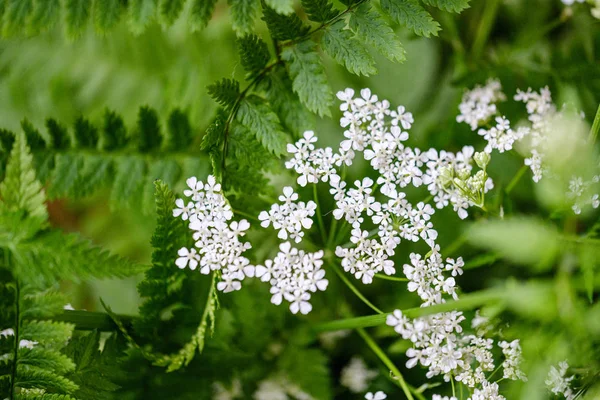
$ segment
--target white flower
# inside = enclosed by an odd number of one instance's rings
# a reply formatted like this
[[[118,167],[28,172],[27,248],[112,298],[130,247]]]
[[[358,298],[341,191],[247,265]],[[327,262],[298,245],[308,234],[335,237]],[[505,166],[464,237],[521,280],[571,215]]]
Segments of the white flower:
[[[518,339],[511,342],[502,341],[498,342],[499,347],[501,348],[505,359],[502,365],[503,369],[504,378],[515,380],[520,380],[527,381],[525,374],[521,371],[520,367],[522,360],[522,354],[519,340]]]
[[[545,383],[551,392],[557,395],[561,394],[568,400],[573,400],[576,396],[574,392],[570,386],[572,381],[575,377],[574,376],[566,377],[567,371],[569,367],[567,361],[563,361],[558,363],[558,368],[552,365]]]
[[[312,218],[316,210],[316,202],[310,201],[307,203],[301,202],[295,203],[298,198],[298,194],[293,192],[293,188],[288,186],[283,189],[283,195],[279,196],[279,200],[284,204],[272,204],[270,211],[262,211],[257,218],[261,221],[261,226],[265,228],[272,224],[274,228],[279,230],[278,237],[283,240],[292,239],[297,243],[301,242],[304,235],[303,229],[311,229],[313,222]]]
[[[190,270],[195,270],[198,265],[201,256],[197,253],[196,248],[188,249],[184,247],[178,250],[178,255],[180,256],[175,262],[177,266],[181,269],[185,268],[189,265]]]
[[[377,393],[368,392],[365,396],[365,399],[368,400],[384,400],[388,397],[387,396],[384,392],[380,391],[375,392]]]
[[[1,331],[0,332],[0,337],[2,337],[6,338],[10,336],[14,336],[14,331],[12,328],[8,328]]]
[[[19,348],[23,348],[32,349],[38,344],[38,342],[29,340],[22,339],[19,343]]]
[[[357,357],[353,357],[347,365],[342,369],[340,377],[340,384],[348,388],[352,393],[360,393],[365,391],[368,387],[370,383],[379,373],[375,370],[369,370],[363,360]]]

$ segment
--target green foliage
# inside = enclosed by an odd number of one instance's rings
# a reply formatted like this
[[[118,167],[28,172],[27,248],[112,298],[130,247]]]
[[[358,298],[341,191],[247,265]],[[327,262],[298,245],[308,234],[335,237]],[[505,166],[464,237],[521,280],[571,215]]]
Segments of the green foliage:
[[[364,42],[366,45],[371,46],[376,50],[392,61],[403,62],[406,58],[404,48],[391,27],[386,23],[381,14],[376,8],[372,8],[366,3],[359,6],[357,10],[350,15],[349,22],[349,26],[356,35],[356,38]]]
[[[437,36],[440,26],[423,7],[419,4],[418,0],[382,0],[381,3],[382,10],[392,18],[395,22],[407,27],[417,35],[426,37]]]
[[[117,25],[121,17],[124,4],[119,0],[95,0],[93,7],[93,16],[96,29],[101,32],[107,32]]]
[[[271,37],[276,40],[290,40],[295,39],[307,34],[309,32],[310,28],[302,23],[300,19],[296,14],[286,15],[279,14],[274,10],[269,7],[263,7],[263,19],[267,25]]]
[[[248,35],[238,39],[239,52],[242,65],[249,75],[253,75],[261,71],[266,66],[270,59],[270,56],[268,48],[265,42],[256,35]]]
[[[286,146],[288,139],[283,131],[278,118],[276,114],[268,107],[266,103],[256,96],[249,96],[243,100],[240,104],[236,120],[256,136],[256,138],[262,145],[265,148],[276,156],[280,156],[286,152]]]
[[[302,5],[304,9],[310,20],[323,23],[335,17],[338,13],[334,8],[332,4],[327,0],[302,0]]]
[[[17,134],[11,153],[10,160],[5,168],[6,172],[4,180],[0,185],[0,194],[3,200],[2,205],[3,212],[10,211],[23,211],[33,218],[38,218],[44,223],[47,219],[47,212],[44,204],[45,198],[41,184],[36,180],[35,171],[33,168],[33,158],[28,148],[24,134]]]
[[[282,58],[288,62],[289,74],[293,81],[293,90],[298,96],[301,102],[311,111],[321,116],[331,116],[329,108],[333,101],[333,94],[327,82],[327,78],[314,44],[307,41],[286,48],[282,53]]]
[[[462,12],[464,10],[470,6],[469,4],[470,0],[422,0],[425,4],[433,6],[446,11],[458,13]]]
[[[214,11],[215,5],[218,0],[191,0],[192,2],[191,10],[190,15],[190,22],[193,30],[198,30],[204,28],[208,23]]]
[[[281,369],[287,373],[289,379],[305,391],[314,398],[320,400],[332,399],[331,384],[331,378],[329,372],[327,357],[320,350],[289,346],[282,355],[279,361]]]
[[[238,35],[247,34],[253,30],[255,20],[258,16],[260,8],[259,0],[228,0],[228,4],[230,5],[230,11],[232,19],[232,24],[234,29]]]
[[[171,112],[165,127],[161,127],[157,113],[149,107],[143,107],[139,110],[137,126],[134,130],[128,131],[121,117],[112,111],[105,111],[100,129],[82,116],[76,120],[72,132],[56,121],[49,118],[46,124],[47,134],[43,135],[29,124],[23,123],[28,141],[34,144],[33,161],[36,170],[23,178],[25,182],[30,182],[37,176],[48,188],[48,195],[51,199],[63,197],[86,197],[106,188],[111,188],[111,207],[142,207],[148,214],[152,209],[153,180],[162,179],[173,185],[190,175],[204,173],[195,166],[202,158],[201,154],[191,146],[193,139],[192,129],[186,114],[177,108]],[[11,185],[10,193],[17,193],[13,181],[20,170],[15,168],[3,186]],[[43,195],[34,185],[26,184],[20,190]],[[7,157],[0,157],[0,161],[6,166]],[[17,140],[18,146],[24,146],[24,140]],[[15,204],[10,194],[8,204]],[[5,145],[12,146],[9,138]],[[15,135],[7,132],[7,138]]]
[[[65,0],[65,18],[67,34],[72,37],[77,36],[85,27],[89,18],[92,5],[91,1],[83,0]]]
[[[166,26],[172,25],[182,12],[186,0],[162,0],[160,4],[160,15],[163,22]]]
[[[226,108],[231,108],[235,105],[237,100],[240,95],[239,82],[234,79],[223,78],[222,80],[217,82],[213,84],[208,87],[208,92],[211,97],[218,103]]]
[[[359,42],[354,39],[351,31],[345,29],[345,22],[339,21],[328,28],[325,32],[322,38],[322,48],[339,63],[345,66],[347,70],[354,74],[367,76],[377,73],[373,60],[366,48]]]
[[[288,15],[294,12],[293,6],[295,1],[291,0],[265,0],[266,5],[271,8],[277,13],[282,14]]]

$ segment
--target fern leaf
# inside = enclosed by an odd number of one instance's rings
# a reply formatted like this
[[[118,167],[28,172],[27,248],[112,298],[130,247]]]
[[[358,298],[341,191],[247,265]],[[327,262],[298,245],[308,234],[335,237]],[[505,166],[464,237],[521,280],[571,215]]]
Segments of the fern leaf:
[[[285,68],[275,68],[268,76],[263,85],[266,96],[273,110],[278,116],[284,128],[298,138],[304,132],[313,128],[314,120],[313,116],[304,105],[293,91],[292,82],[288,76]]]
[[[162,22],[167,26],[171,26],[177,19],[182,12],[185,0],[162,0],[160,7],[160,14]]]
[[[4,37],[17,34],[23,27],[27,26],[28,21],[33,11],[33,0],[7,0],[3,17],[2,29]]]
[[[48,133],[50,137],[50,145],[54,148],[60,150],[67,149],[70,145],[71,140],[68,133],[67,129],[64,127],[57,121],[53,119],[46,119],[46,126]]]
[[[141,107],[138,114],[137,129],[138,140],[139,142],[138,147],[141,152],[148,152],[160,148],[162,142],[162,138],[160,125],[157,112],[149,107]]]
[[[106,32],[108,31],[118,24],[119,21],[123,12],[123,6],[121,0],[95,0],[93,11],[95,26],[101,32]]]
[[[293,6],[294,4],[293,0],[265,0],[266,5],[271,8],[276,12],[280,14],[288,15],[293,13],[294,11]]]
[[[30,349],[28,348],[23,348],[19,349],[19,356],[18,354],[19,365],[28,365],[33,367],[37,367],[53,371],[58,374],[62,375],[75,369],[75,362],[65,355],[52,350],[46,349],[40,346],[36,346]]]
[[[288,47],[282,53],[282,58],[288,62],[289,73],[293,81],[293,91],[297,93],[300,100],[309,110],[321,116],[331,116],[329,108],[333,101],[333,94],[327,82],[327,77],[320,59],[313,42],[307,41]]]
[[[259,0],[228,0],[228,4],[230,5],[230,15],[231,13],[233,28],[239,36],[250,32],[254,29],[254,23],[259,12],[260,6]]]
[[[208,86],[208,92],[211,97],[218,103],[227,108],[232,108],[240,95],[239,84],[238,80],[225,78],[220,81]]]
[[[89,18],[92,4],[89,0],[65,0],[65,17],[67,34],[71,37],[77,37],[82,32],[86,25]]]
[[[285,133],[283,133],[279,120],[276,114],[270,109],[266,103],[256,96],[249,96],[241,102],[236,117],[239,122],[253,132],[260,143],[270,152],[276,156],[280,156],[286,152],[287,139]]]
[[[54,290],[42,290],[35,287],[30,289],[26,287],[21,289],[22,305],[21,318],[25,320],[41,319],[45,319],[62,312],[64,306],[67,302],[65,295]]]
[[[36,179],[32,156],[27,145],[24,134],[17,134],[6,169],[6,173],[4,181],[0,185],[0,194],[3,200],[3,206],[10,210],[20,210],[24,211],[29,215],[42,221],[46,221],[48,216],[45,205],[45,196],[41,185]]]
[[[214,332],[215,314],[218,304],[216,290],[216,285],[214,276],[209,290],[208,297],[201,320],[200,324],[191,339],[178,353],[171,355],[158,357],[154,362],[155,365],[167,368],[167,372],[173,372],[189,364],[195,356],[196,352],[202,353],[207,333],[212,334]]]
[[[107,186],[112,175],[112,171],[113,163],[111,159],[97,155],[89,155],[81,160],[83,165],[78,171],[78,176],[74,186],[76,190],[72,191],[71,197],[85,197],[92,194],[92,193],[100,188]]]
[[[150,22],[155,18],[157,5],[158,0],[130,0],[128,8],[130,13],[129,20],[132,32],[139,34],[144,31]]]
[[[17,366],[17,375],[15,383],[17,387],[28,389],[46,388],[55,392],[66,394],[74,392],[78,389],[78,386],[72,381],[49,370],[21,366]]]
[[[159,180],[166,183],[168,185],[173,186],[179,178],[181,174],[181,169],[177,163],[173,160],[158,160],[149,165],[148,176],[144,187],[143,200],[143,209],[151,209],[155,203],[155,182]]]
[[[107,151],[123,148],[126,144],[128,139],[125,125],[122,118],[112,111],[106,110],[104,116],[103,126],[101,132],[100,149]]]
[[[140,197],[146,173],[146,164],[143,159],[139,157],[132,156],[130,157],[123,157],[115,162],[115,178],[111,195],[111,203],[113,207],[123,206],[128,207],[135,206],[135,199]]]
[[[361,40],[368,45],[371,46],[391,61],[396,61],[401,62],[406,60],[405,51],[392,28],[387,24],[383,17],[377,9],[372,9],[369,4],[362,4],[350,15],[349,26],[356,34],[356,38]]]
[[[206,27],[211,18],[214,11],[217,0],[192,0],[193,2],[191,7],[190,18],[190,23],[193,31],[199,30]]]
[[[392,18],[395,22],[405,26],[413,31],[417,35],[426,37],[437,36],[440,26],[422,6],[418,2],[418,0],[381,0],[381,9]]]
[[[53,26],[59,18],[61,9],[61,5],[60,0],[34,0],[33,12],[29,20],[29,31],[32,33],[39,33]]]
[[[327,0],[302,0],[302,5],[310,20],[323,23],[337,16],[338,12],[334,8],[332,4]]]
[[[167,122],[168,132],[166,148],[173,151],[180,151],[181,149],[185,149],[191,144],[192,138],[192,129],[187,114],[178,109],[174,109],[170,114]]]
[[[41,394],[37,393],[20,393],[14,398],[17,400],[78,400],[68,395],[49,393],[45,393]]]
[[[215,149],[219,149],[223,141],[224,136],[225,132],[226,121],[228,116],[224,109],[219,108],[213,121],[210,125],[203,137],[200,147],[203,150],[209,151]]]
[[[262,70],[267,64],[269,62],[270,56],[268,48],[265,42],[255,35],[248,35],[238,39],[237,41],[242,65],[247,72],[251,75],[255,74]]]
[[[41,342],[45,349],[61,349],[71,336],[74,329],[74,325],[62,322],[46,321],[37,321],[23,321],[19,331],[19,339]]]
[[[76,118],[74,129],[74,143],[75,147],[89,148],[91,149],[96,148],[98,141],[98,132],[96,128],[86,119],[82,117]]]
[[[81,169],[83,165],[82,156],[66,153],[64,154],[57,154],[55,158],[55,166],[53,173],[52,183],[49,189],[48,194],[51,199],[72,195],[76,194],[77,190],[75,190]]]
[[[426,4],[440,9],[446,11],[450,12],[459,13],[466,9],[470,7],[469,0],[421,0]]]
[[[269,7],[264,7],[263,12],[263,16],[262,18],[265,22],[273,39],[278,40],[289,40],[298,38],[308,33],[310,28],[304,25],[300,19],[296,14],[286,15],[279,14],[274,10]]]
[[[345,24],[342,20],[328,27],[322,38],[322,48],[339,63],[345,66],[348,71],[355,74],[368,76],[377,73],[373,59],[365,47],[353,38],[351,31],[345,29]]]
[[[39,131],[33,127],[33,126],[27,119],[21,120],[21,127],[25,135],[28,145],[31,150],[36,150],[44,148],[46,146],[46,142]]]

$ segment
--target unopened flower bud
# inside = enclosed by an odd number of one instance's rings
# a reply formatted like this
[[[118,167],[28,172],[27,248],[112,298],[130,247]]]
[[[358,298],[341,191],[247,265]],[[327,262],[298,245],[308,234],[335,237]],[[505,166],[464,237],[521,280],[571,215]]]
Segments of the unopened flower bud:
[[[468,179],[470,177],[470,173],[466,168],[460,169],[462,170],[457,171],[457,174],[460,179],[464,181]]]
[[[478,152],[474,154],[474,159],[476,163],[481,169],[485,169],[489,163],[491,158],[489,153],[485,152]]]

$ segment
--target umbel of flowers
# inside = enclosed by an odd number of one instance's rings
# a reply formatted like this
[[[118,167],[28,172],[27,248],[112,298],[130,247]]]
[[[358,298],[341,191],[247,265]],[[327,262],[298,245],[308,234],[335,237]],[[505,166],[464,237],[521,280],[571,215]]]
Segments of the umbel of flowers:
[[[285,187],[279,201],[258,215],[261,227],[275,229],[281,242],[274,257],[255,265],[242,254],[252,246],[242,240],[250,224],[245,220],[233,221],[234,214],[214,177],[209,176],[206,183],[190,178],[185,193],[187,200],[178,199],[173,215],[188,221],[195,243],[195,248],[179,250],[178,267],[196,269],[205,274],[215,271],[219,278],[218,289],[227,292],[240,289],[243,279],[255,277],[270,285],[271,302],[279,306],[285,299],[293,313],[307,314],[312,310],[311,295],[328,287],[324,265],[324,249],[309,253],[294,246],[306,239],[305,231],[312,228],[314,215],[331,213],[335,219],[346,223],[350,232],[348,245],[336,246],[334,253],[344,270],[368,285],[378,273],[393,275],[399,270],[392,259],[401,241],[424,242],[430,250],[425,256],[413,253],[408,256],[401,270],[408,280],[407,289],[420,297],[423,308],[460,297],[455,277],[462,274],[463,259],[443,258],[434,224],[435,209],[450,207],[464,220],[473,206],[485,209],[485,194],[494,187],[486,169],[494,151],[508,152],[520,141],[528,141],[530,151],[525,160],[537,182],[547,173],[544,163],[548,118],[558,113],[552,103],[549,90],[518,92],[514,99],[526,103],[530,125],[513,129],[508,119],[500,114],[497,103],[506,99],[497,80],[486,85],[466,92],[460,105],[457,121],[466,123],[488,142],[480,153],[469,145],[454,153],[444,150],[412,148],[407,145],[414,117],[403,106],[393,109],[388,101],[381,100],[368,89],[362,89],[357,97],[351,88],[337,94],[343,115],[340,121],[344,137],[337,148],[317,148],[318,137],[311,131],[306,131],[301,139],[287,147],[291,157],[284,165],[297,174],[297,184],[303,186],[325,182],[335,203],[334,210],[319,210],[314,201],[302,202],[291,186]],[[447,381],[458,381],[470,388],[471,400],[501,400],[498,383],[491,380],[496,370],[502,369],[502,379],[527,380],[520,368],[521,352],[519,340],[497,342],[480,328],[483,317],[474,318],[470,329],[464,330],[462,324],[466,319],[462,312],[453,311],[410,320],[397,309],[387,317],[387,324],[413,345],[406,353],[408,369],[420,365],[427,369],[427,378],[440,376]],[[351,183],[344,179],[345,171],[359,155],[369,163],[376,174],[375,178],[364,177]],[[428,188],[432,202],[410,203],[404,190],[409,186]],[[598,196],[587,199],[577,199],[573,209],[576,213],[584,202],[598,207]],[[496,345],[503,355],[501,363],[496,362],[492,350]],[[371,398],[381,398],[377,392]]]

